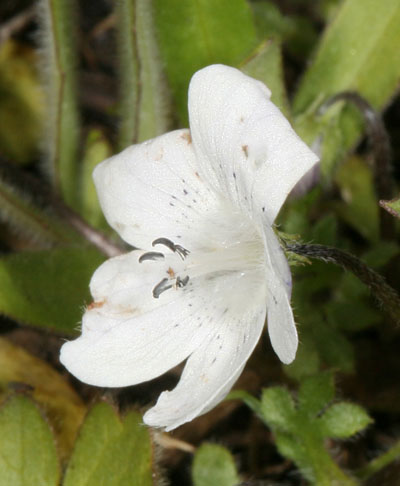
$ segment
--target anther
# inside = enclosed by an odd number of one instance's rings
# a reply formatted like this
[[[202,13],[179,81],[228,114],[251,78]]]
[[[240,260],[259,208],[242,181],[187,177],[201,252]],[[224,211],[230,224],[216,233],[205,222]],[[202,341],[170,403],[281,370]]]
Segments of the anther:
[[[182,279],[178,276],[176,280],[176,286],[177,288],[181,288],[187,285],[189,281],[189,276],[186,276],[186,277]]]
[[[160,244],[165,246],[173,252],[178,254],[182,259],[182,260],[191,252],[180,245],[178,245],[174,244],[171,240],[162,237],[157,239],[152,242],[152,246],[155,246]]]
[[[154,287],[152,293],[154,298],[159,298],[160,295],[165,291],[173,287],[171,284],[168,284],[169,280],[168,278],[164,278]]]
[[[141,262],[148,260],[157,260],[164,259],[164,255],[162,253],[158,252],[148,252],[141,255],[138,260],[140,264]]]

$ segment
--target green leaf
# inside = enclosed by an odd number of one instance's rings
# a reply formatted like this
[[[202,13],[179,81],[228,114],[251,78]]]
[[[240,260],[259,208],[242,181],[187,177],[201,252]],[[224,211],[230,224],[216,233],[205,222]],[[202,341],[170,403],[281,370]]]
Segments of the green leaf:
[[[194,458],[192,473],[193,482],[194,486],[236,486],[241,482],[237,472],[233,457],[227,449],[221,446],[213,444],[203,444],[197,451]]]
[[[0,95],[1,99],[0,122],[1,129],[0,134],[0,153],[10,159],[19,163],[31,162],[33,158],[37,156],[40,131],[43,115],[43,97],[38,84],[36,67],[37,61],[34,51],[25,44],[20,45],[13,41],[9,41],[1,44],[0,49]]]
[[[50,429],[33,403],[27,398],[20,396],[16,396],[5,403],[0,410],[0,432],[1,436],[0,447],[0,486],[58,486],[60,473],[53,439]]]
[[[250,4],[254,14],[254,20],[260,38],[263,39],[267,37],[272,37],[281,41],[286,40],[293,28],[293,23],[292,19],[283,15],[276,4],[267,0],[262,2],[251,2]]]
[[[0,313],[23,323],[67,333],[74,333],[82,313],[82,305],[91,301],[88,286],[91,275],[105,257],[92,248],[66,248],[37,252],[25,252],[8,255],[0,259]]]
[[[262,418],[262,411],[261,402],[249,393],[243,390],[232,390],[224,400],[241,400],[257,415]]]
[[[284,83],[282,60],[282,56],[280,44],[275,41],[264,41],[257,48],[240,66],[240,69],[246,74],[261,81],[268,86],[271,91],[271,100],[279,107],[286,117],[290,117],[290,110]]]
[[[363,260],[366,264],[375,269],[379,269],[389,263],[391,259],[398,255],[400,252],[400,247],[398,243],[393,241],[379,241],[378,243],[361,256]]]
[[[334,397],[334,383],[333,374],[330,372],[325,372],[304,379],[299,389],[298,396],[299,409],[303,412],[310,416],[314,416],[320,412]]]
[[[110,405],[103,403],[99,403],[90,411],[83,425],[72,456],[65,475],[63,486],[149,486],[154,484],[153,479],[157,479],[152,470],[152,448],[149,429],[143,426],[141,416],[135,412],[130,412],[121,420]]]
[[[104,231],[109,231],[110,228],[106,221],[100,206],[92,175],[94,168],[102,161],[111,156],[112,150],[111,145],[100,130],[92,130],[88,135],[86,142],[85,150],[81,166],[81,183],[80,194],[81,192],[80,214],[87,222],[95,227]]]
[[[319,325],[314,327],[312,331],[314,340],[321,357],[331,367],[347,372],[352,372],[354,369],[354,363],[355,359],[353,346],[344,334],[331,325],[325,320],[321,318]]]
[[[182,123],[187,126],[187,91],[189,82],[192,75],[201,68],[214,63],[221,63],[231,65],[238,65],[256,46],[256,33],[251,11],[246,0],[186,0],[154,0],[155,23],[157,27],[161,53],[165,63],[167,75]]]
[[[170,99],[157,45],[153,20],[153,9],[152,0],[118,0],[115,4],[117,23],[116,31],[118,39],[120,79],[121,84],[119,109],[121,120],[119,131],[119,148],[122,149],[131,144],[141,142],[166,132],[170,126]]]
[[[312,48],[317,38],[317,34],[314,26],[312,22],[309,18],[295,15],[288,16],[282,14],[276,4],[267,0],[265,1],[249,2],[254,13],[256,27],[260,38],[263,39],[267,37],[277,39],[284,43],[286,48],[293,56],[302,58],[306,57]]]
[[[379,238],[379,209],[375,193],[373,175],[371,170],[363,160],[357,157],[352,157],[341,165],[335,175],[335,179],[340,189],[343,202],[336,205],[336,209],[342,218],[368,240],[372,242],[377,242]]]
[[[315,118],[315,111],[325,99],[336,93],[346,90],[356,91],[370,102],[374,108],[380,109],[386,105],[397,89],[400,75],[400,51],[397,47],[400,43],[400,5],[398,0],[388,0],[384,2],[377,2],[373,0],[346,0],[340,8],[334,20],[326,29],[313,62],[305,73],[294,101],[294,112],[299,116],[295,124],[300,135],[311,145],[322,136],[322,150],[323,173],[329,173],[335,161],[354,145],[361,133],[362,127],[361,119],[357,110],[352,107],[335,106],[329,110],[330,116],[320,119]]]
[[[342,403],[335,404],[328,408],[324,414],[319,418],[316,424],[325,437],[336,438],[348,438],[367,427],[372,421],[372,420],[364,409],[357,405],[349,403],[341,402]]]
[[[43,70],[42,77],[45,83],[45,88],[47,105],[45,139],[46,165],[54,187],[71,207],[76,208],[79,201],[77,191],[79,132],[80,125],[78,111],[76,70],[77,58],[76,54],[77,28],[78,23],[75,17],[77,5],[75,0],[40,0],[39,18],[42,29],[40,39],[42,44],[40,52],[42,56],[41,65]]]
[[[385,201],[385,200],[380,201],[380,205],[391,214],[396,217],[400,219],[400,197],[389,201]]]
[[[290,364],[284,367],[283,369],[286,375],[295,380],[301,380],[305,377],[312,375],[318,372],[320,365],[320,357],[314,341],[310,336],[309,333],[303,332],[301,334],[301,344],[297,352],[295,360]],[[302,322],[300,318],[298,322]]]
[[[270,388],[263,390],[261,399],[262,415],[267,424],[272,428],[276,428],[285,431],[291,430],[295,413],[294,403],[291,395],[288,390],[282,387],[270,387]]]
[[[303,436],[289,434],[279,431],[275,431],[275,438],[276,446],[281,455],[295,462],[302,471],[302,473],[306,478],[310,479],[312,478],[312,474],[310,466],[310,457],[304,443]]]
[[[5,223],[10,228],[12,233],[24,240],[28,240],[31,245],[42,248],[48,248],[58,244],[72,244],[82,241],[80,235],[69,226],[63,223],[58,215],[49,206],[45,207],[38,206],[38,192],[44,188],[39,187],[36,180],[33,181],[12,165],[0,162],[0,221]]]
[[[31,387],[31,395],[46,414],[46,417],[49,421],[56,436],[59,454],[62,460],[69,456],[79,428],[86,412],[86,408],[81,399],[65,379],[44,361],[32,355],[20,347],[17,346],[0,337],[0,395],[7,395],[16,383]]]

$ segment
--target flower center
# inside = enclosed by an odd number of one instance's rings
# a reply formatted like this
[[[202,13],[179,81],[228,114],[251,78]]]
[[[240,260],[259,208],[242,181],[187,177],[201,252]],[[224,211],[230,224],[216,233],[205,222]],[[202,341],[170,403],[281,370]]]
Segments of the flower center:
[[[161,280],[155,283],[152,292],[154,298],[159,298],[161,294],[171,289],[177,290],[182,289],[187,290],[188,284],[196,286],[196,282],[211,289],[214,296],[220,291],[229,292],[234,300],[246,288],[246,294],[250,299],[252,294],[259,294],[265,287],[265,252],[263,240],[257,225],[248,217],[241,213],[225,210],[208,219],[206,223],[199,227],[196,247],[188,249],[164,237],[158,238],[152,242],[152,247],[157,247],[157,251],[151,251],[142,254],[139,259],[140,263],[150,260],[156,262],[162,271]],[[165,250],[158,251],[163,246]]]

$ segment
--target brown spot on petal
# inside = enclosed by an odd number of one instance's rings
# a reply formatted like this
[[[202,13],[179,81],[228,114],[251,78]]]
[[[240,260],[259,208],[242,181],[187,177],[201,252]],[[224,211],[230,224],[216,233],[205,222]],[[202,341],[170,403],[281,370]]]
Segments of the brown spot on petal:
[[[105,300],[101,301],[95,301],[90,304],[87,306],[87,310],[91,310],[96,308],[100,308],[105,304]]]
[[[241,116],[240,118],[240,122],[243,123],[244,121],[244,116]]]
[[[174,271],[170,266],[167,271],[168,274],[170,278],[173,278],[171,279],[175,278],[175,273]]]
[[[201,178],[198,172],[196,170],[195,175],[198,179],[202,179]]]
[[[243,145],[242,147],[242,151],[243,151],[247,159],[248,157],[248,145]]]
[[[163,158],[164,153],[164,149],[161,147],[156,155],[155,154],[154,160],[158,162],[159,161]]]
[[[186,141],[189,146],[192,142],[192,138],[190,132],[186,132],[181,135],[181,136],[182,139],[186,140]]]

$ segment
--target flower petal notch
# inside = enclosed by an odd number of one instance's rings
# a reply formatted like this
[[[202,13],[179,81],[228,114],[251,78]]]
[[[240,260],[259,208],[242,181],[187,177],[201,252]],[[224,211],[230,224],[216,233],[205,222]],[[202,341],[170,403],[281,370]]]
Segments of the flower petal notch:
[[[90,286],[94,300],[83,316],[81,337],[62,346],[60,360],[79,379],[92,385],[114,387],[134,385],[157,377],[187,359],[180,381],[175,389],[161,393],[156,405],[144,415],[145,424],[170,430],[208,411],[225,397],[242,371],[262,332],[266,318],[272,346],[283,363],[290,363],[295,357],[298,340],[290,303],[291,277],[286,259],[272,226],[281,207],[292,188],[317,162],[317,157],[297,136],[286,119],[270,100],[270,92],[266,86],[233,68],[214,64],[197,72],[191,80],[189,91],[189,110],[190,130],[181,129],[131,147],[98,165],[93,174],[101,206],[108,222],[135,251],[107,260],[93,275]]]

